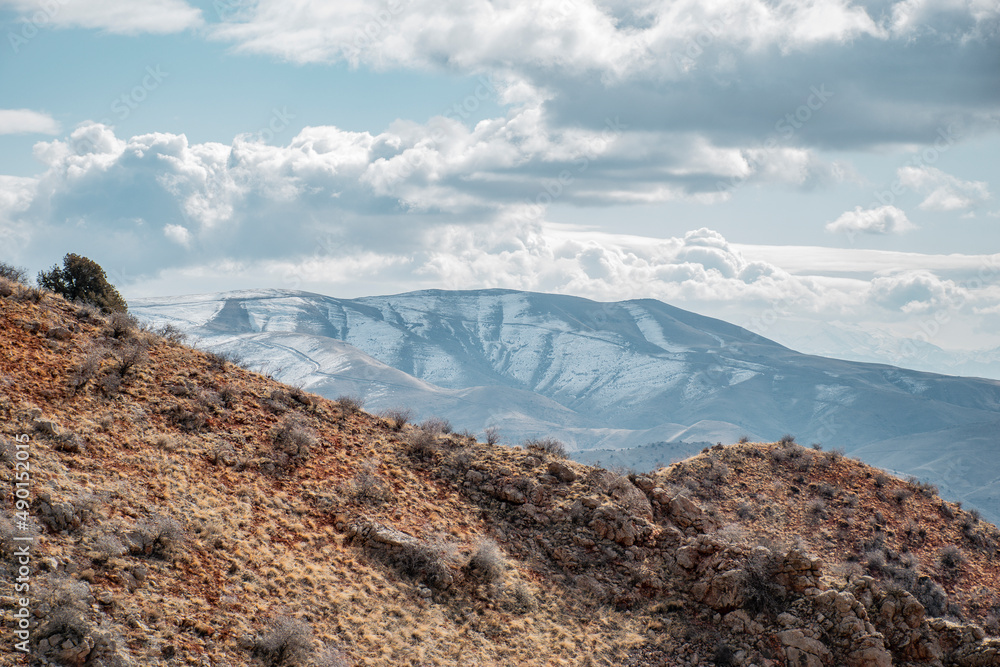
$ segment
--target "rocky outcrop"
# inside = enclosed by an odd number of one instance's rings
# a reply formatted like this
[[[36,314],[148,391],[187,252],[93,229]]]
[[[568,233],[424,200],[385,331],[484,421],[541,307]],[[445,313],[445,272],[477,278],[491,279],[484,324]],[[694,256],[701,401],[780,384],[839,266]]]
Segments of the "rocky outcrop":
[[[438,590],[446,590],[452,586],[455,580],[455,573],[440,548],[403,532],[376,522],[361,520],[349,524],[346,529],[347,543],[364,549],[377,559],[387,564],[397,567],[406,574],[422,581],[432,588]]]

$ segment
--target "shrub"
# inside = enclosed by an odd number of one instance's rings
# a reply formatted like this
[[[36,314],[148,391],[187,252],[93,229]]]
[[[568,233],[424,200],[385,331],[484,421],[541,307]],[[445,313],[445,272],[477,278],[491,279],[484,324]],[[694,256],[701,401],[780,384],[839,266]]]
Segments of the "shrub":
[[[495,445],[499,443],[500,439],[500,431],[499,427],[495,426],[491,426],[484,429],[484,434],[485,440],[488,445]]]
[[[364,403],[364,399],[358,395],[352,394],[350,395],[342,395],[337,398],[336,401],[339,405],[344,416],[350,416],[362,410]]]
[[[739,438],[738,443],[741,444],[746,444],[750,442],[749,436],[743,435]]]
[[[552,438],[544,438],[540,439],[534,439],[526,441],[525,448],[530,451],[541,453],[561,458],[566,458],[567,454],[564,444],[559,440]]]
[[[221,351],[219,352],[207,352],[206,355],[210,370],[225,370],[228,364],[240,366],[243,362],[243,358],[237,353],[230,351]]]
[[[84,389],[99,374],[102,360],[104,355],[100,352],[96,351],[91,351],[84,358],[74,369],[70,375],[69,386],[71,395],[74,395]]]
[[[808,514],[816,521],[827,518],[828,514],[826,503],[822,500],[817,498],[809,502],[807,506]]]
[[[129,551],[135,555],[145,555],[162,558],[168,555],[182,542],[184,534],[182,527],[174,518],[156,514],[139,523],[134,531],[126,536],[128,544]]]
[[[298,464],[308,457],[311,449],[316,446],[317,440],[312,430],[302,424],[295,418],[285,420],[273,433],[273,441],[275,445],[275,459],[281,467],[293,466]]]
[[[907,477],[907,483],[913,491],[914,491],[925,497],[930,498],[938,494],[938,488],[933,484],[927,481],[922,481],[914,476]]]
[[[148,360],[148,355],[146,351],[146,346],[138,340],[133,339],[124,344],[116,354],[116,364],[115,368],[118,374],[123,378],[131,370],[145,364]]]
[[[498,581],[503,575],[507,565],[498,546],[493,540],[484,539],[477,547],[466,567],[467,572],[478,581],[489,584]]]
[[[817,493],[822,497],[830,499],[835,498],[839,491],[839,488],[835,486],[825,482],[820,484],[817,488]]]
[[[161,338],[168,343],[173,344],[182,344],[188,336],[175,325],[168,323],[162,325],[153,329],[153,333]]]
[[[438,417],[431,417],[420,424],[420,429],[426,431],[437,434],[449,434],[453,432],[453,428],[450,422],[446,419]]]
[[[938,559],[940,564],[948,574],[956,574],[964,562],[965,558],[961,550],[957,547],[953,545],[949,545],[940,550]]]
[[[27,284],[27,274],[26,269],[14,266],[5,262],[0,262],[0,278],[25,285]]]
[[[194,408],[190,408],[180,405],[174,405],[166,411],[169,420],[181,430],[189,432],[197,432],[202,430],[208,425],[209,416],[205,410],[200,406],[194,406]]]
[[[303,667],[307,664],[313,648],[313,633],[311,627],[306,623],[300,620],[288,617],[279,617],[271,622],[270,627],[254,644],[254,655],[262,660],[271,667]]]
[[[68,300],[90,303],[107,312],[127,312],[127,304],[115,288],[107,280],[104,270],[95,262],[85,257],[70,253],[63,257],[63,268],[54,265],[49,272],[39,272],[37,280],[39,286],[62,295]]]
[[[402,429],[406,424],[410,422],[413,416],[413,410],[401,408],[393,408],[381,411],[380,416],[388,422],[393,429],[398,431]]]
[[[758,548],[751,553],[746,562],[743,569],[744,607],[752,616],[761,613],[775,616],[784,609],[785,599],[785,589],[774,581],[781,563],[780,556],[765,548]]]
[[[928,616],[937,617],[943,616],[947,613],[949,605],[946,591],[930,577],[924,575],[918,577],[913,587],[910,591],[924,607]]]
[[[893,491],[892,496],[895,502],[901,505],[914,494],[910,489],[906,488],[900,488]]]
[[[879,472],[874,479],[874,484],[876,488],[883,488],[887,484],[888,484],[891,478],[887,474]]]
[[[133,335],[138,325],[137,319],[133,316],[125,312],[119,311],[113,311],[107,319],[111,336],[117,339],[127,338]]]
[[[409,450],[411,454],[420,458],[432,457],[437,452],[439,448],[437,437],[433,432],[420,429],[415,433],[410,443]]]
[[[727,667],[738,664],[736,658],[736,654],[728,644],[720,642],[716,647],[712,658],[712,662],[719,667]]]
[[[352,499],[361,503],[373,505],[380,505],[391,499],[392,495],[386,483],[376,474],[374,464],[368,461],[361,468],[350,483],[348,492]]]
[[[790,434],[785,433],[779,440],[779,443],[784,446],[788,446],[794,444],[795,444],[795,436]]]

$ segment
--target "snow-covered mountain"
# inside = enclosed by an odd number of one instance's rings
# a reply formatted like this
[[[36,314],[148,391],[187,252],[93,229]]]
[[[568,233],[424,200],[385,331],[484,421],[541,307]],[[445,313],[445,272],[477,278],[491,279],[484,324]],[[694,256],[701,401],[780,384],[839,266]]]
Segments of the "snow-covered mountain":
[[[801,442],[858,453],[879,465],[930,480],[983,508],[994,520],[1000,519],[1000,455],[996,434],[1000,421],[1000,381],[955,377],[801,354],[739,327],[651,300],[600,303],[576,297],[501,290],[415,292],[401,295],[342,299],[295,291],[259,290],[132,301],[129,309],[141,319],[157,324],[169,322],[196,337],[201,347],[236,353],[282,380],[331,397],[354,392],[366,398],[368,409],[409,406],[422,417],[437,415],[476,432],[495,424],[510,443],[541,435],[560,438],[581,458],[596,458],[582,450],[623,450],[661,442],[655,451],[679,458],[711,441],[733,442],[742,435],[770,441],[790,432]],[[914,456],[906,442],[920,443],[921,451],[947,452],[947,466],[930,456]],[[654,456],[649,448],[636,451],[636,464],[649,464]],[[627,452],[609,458],[629,464]]]

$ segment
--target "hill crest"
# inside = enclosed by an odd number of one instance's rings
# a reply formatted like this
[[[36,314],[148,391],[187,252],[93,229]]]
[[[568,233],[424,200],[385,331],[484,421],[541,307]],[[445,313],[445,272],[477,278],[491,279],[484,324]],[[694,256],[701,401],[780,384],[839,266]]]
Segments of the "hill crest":
[[[406,413],[366,414],[351,399],[328,400],[236,367],[224,358],[184,347],[169,330],[156,333],[20,285],[0,284],[0,403],[5,469],[15,470],[20,436],[31,438],[32,514],[38,522],[32,556],[32,637],[35,660],[67,665],[471,665],[475,664],[770,665],[1000,664],[1000,642],[983,631],[997,632],[997,530],[918,484],[892,478],[839,454],[803,448],[792,442],[721,445],[649,475],[608,471],[565,460],[555,443],[540,440],[525,448],[493,447],[438,423],[409,424]],[[0,522],[0,546],[9,560],[17,528],[6,515]]]

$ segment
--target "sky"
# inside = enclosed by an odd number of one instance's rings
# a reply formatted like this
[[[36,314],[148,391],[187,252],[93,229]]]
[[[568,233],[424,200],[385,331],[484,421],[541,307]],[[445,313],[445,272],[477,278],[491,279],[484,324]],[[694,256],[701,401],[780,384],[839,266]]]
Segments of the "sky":
[[[605,301],[650,297],[738,324],[802,351],[952,373],[1000,377],[1000,8],[996,0],[810,0],[801,2],[668,0],[384,0],[212,0],[0,0],[0,259],[37,273],[72,251],[98,261],[127,298],[258,288],[302,289],[346,298],[427,289],[509,288],[572,294]]]

